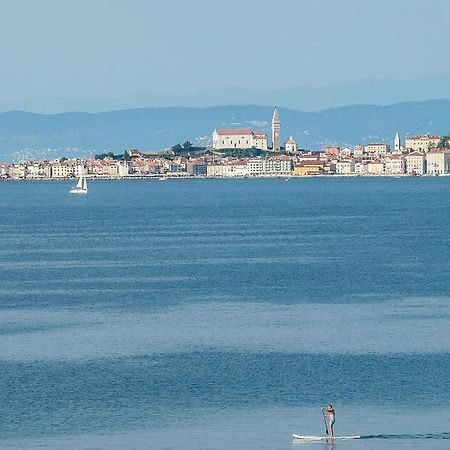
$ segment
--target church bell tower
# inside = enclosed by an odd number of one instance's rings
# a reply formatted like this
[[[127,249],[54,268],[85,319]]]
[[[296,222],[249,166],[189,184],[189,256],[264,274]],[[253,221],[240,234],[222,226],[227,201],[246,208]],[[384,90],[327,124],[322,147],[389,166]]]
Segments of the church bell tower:
[[[401,143],[399,135],[399,133],[397,132],[394,139],[394,152],[399,153],[401,150]]]
[[[277,108],[275,107],[272,120],[272,150],[275,151],[280,151],[280,123]]]

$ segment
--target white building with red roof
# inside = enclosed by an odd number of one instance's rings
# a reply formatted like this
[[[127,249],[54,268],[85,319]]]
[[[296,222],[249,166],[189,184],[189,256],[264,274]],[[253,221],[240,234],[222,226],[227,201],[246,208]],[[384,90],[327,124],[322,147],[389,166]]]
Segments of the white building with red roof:
[[[235,148],[240,149],[244,149],[255,148],[263,150],[267,150],[267,137],[265,133],[261,131],[255,131],[248,129],[222,129],[218,130],[216,129],[213,133],[213,148],[218,150],[223,149],[231,149]]]

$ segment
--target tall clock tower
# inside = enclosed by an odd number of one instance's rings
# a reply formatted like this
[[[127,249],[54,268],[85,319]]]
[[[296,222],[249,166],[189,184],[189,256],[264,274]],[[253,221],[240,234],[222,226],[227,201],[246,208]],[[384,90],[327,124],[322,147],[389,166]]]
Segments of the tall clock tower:
[[[277,108],[275,107],[272,120],[272,150],[275,151],[280,151],[280,123]]]

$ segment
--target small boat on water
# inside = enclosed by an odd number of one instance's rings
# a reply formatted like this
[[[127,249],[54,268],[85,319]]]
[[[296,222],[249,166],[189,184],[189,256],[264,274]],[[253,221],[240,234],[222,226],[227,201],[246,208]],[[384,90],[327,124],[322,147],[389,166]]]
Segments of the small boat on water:
[[[74,187],[70,189],[70,193],[75,194],[87,194],[88,189],[87,188],[87,182],[85,177],[82,173],[77,183]]]

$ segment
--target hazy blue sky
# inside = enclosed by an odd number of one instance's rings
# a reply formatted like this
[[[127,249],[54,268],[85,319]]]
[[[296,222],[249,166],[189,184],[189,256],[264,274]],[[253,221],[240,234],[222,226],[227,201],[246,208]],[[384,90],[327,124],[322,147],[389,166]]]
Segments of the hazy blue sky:
[[[237,86],[266,90],[303,85],[326,84],[372,77],[412,79],[450,72],[450,60],[448,50],[449,35],[450,1],[444,0],[262,0],[163,0],[0,0],[0,43],[1,65],[0,76],[1,102],[32,97],[115,97],[137,92],[190,93],[204,89]]]

